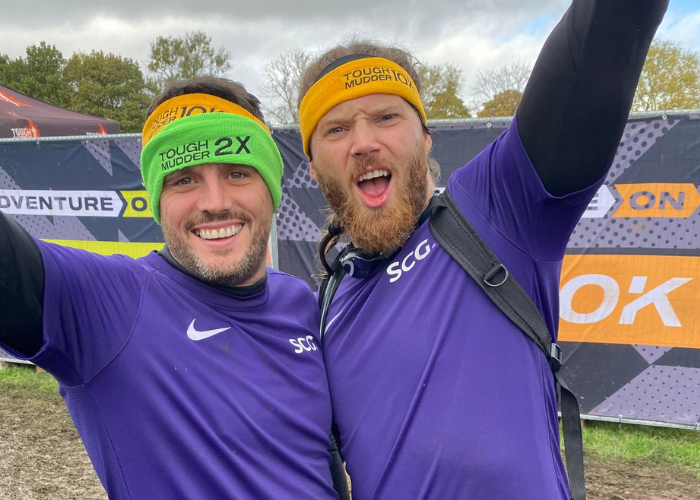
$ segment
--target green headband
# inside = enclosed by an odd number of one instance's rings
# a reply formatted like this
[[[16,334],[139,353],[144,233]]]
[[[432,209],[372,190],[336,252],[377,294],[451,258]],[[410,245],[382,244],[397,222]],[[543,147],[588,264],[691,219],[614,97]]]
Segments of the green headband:
[[[255,168],[269,187],[275,212],[281,203],[281,181],[283,169],[283,163],[278,149],[270,134],[256,122],[243,116],[226,113],[208,113],[189,116],[172,122],[165,127],[143,147],[141,154],[141,171],[144,185],[149,195],[152,211],[156,222],[160,225],[160,198],[164,178],[171,173],[190,166],[209,163],[224,163],[245,165]]]

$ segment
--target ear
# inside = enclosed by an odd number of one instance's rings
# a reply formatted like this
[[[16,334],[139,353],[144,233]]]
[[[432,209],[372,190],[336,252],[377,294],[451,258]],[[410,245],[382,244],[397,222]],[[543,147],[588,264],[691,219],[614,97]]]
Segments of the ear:
[[[314,161],[312,160],[310,160],[310,164],[309,171],[311,177],[316,181],[318,181],[315,171]]]
[[[423,134],[426,146],[426,152],[429,154],[432,149],[432,139],[431,135],[424,131],[423,130]]]

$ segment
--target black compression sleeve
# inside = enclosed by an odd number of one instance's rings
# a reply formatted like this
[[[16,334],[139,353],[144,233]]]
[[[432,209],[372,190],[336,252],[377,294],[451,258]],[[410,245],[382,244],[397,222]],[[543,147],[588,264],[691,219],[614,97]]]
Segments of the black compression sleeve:
[[[28,356],[36,355],[42,344],[43,335],[42,320],[42,309],[44,286],[44,268],[39,248],[29,234],[14,221],[0,212],[0,342]]]
[[[637,84],[649,46],[668,5],[668,0],[575,0],[545,43],[533,70],[517,114],[518,125],[522,142],[548,192],[558,197],[589,186],[602,177],[611,164],[628,117]]]

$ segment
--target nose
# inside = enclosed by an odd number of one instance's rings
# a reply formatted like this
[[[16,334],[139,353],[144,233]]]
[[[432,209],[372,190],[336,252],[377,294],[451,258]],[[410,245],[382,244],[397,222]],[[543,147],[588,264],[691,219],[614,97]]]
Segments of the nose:
[[[350,153],[353,157],[358,158],[378,153],[380,150],[380,146],[375,128],[370,124],[365,121],[360,122],[355,124],[352,131],[352,141]]]
[[[232,200],[223,182],[216,176],[206,176],[202,178],[198,202],[198,207],[201,212],[220,213],[231,209],[233,205]]]

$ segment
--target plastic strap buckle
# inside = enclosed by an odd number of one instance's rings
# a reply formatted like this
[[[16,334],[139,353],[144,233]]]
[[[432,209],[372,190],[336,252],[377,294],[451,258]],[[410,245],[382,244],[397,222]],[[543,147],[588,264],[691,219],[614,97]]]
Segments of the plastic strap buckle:
[[[552,343],[550,348],[549,359],[550,366],[554,373],[557,373],[560,369],[562,365],[562,351],[560,347],[557,343]]]

